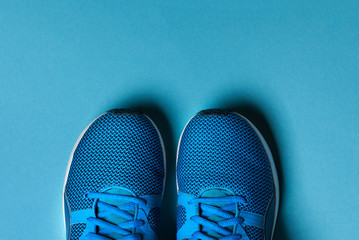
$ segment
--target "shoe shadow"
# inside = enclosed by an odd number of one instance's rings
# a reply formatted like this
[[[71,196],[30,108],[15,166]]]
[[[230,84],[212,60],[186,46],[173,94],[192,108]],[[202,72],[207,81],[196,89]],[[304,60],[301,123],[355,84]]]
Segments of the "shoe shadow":
[[[165,146],[166,156],[166,176],[164,192],[161,209],[160,216],[160,226],[159,239],[176,239],[176,206],[177,200],[176,177],[176,165],[175,160],[176,148],[175,150],[176,142],[171,125],[168,118],[163,110],[158,103],[150,99],[146,99],[141,101],[135,102],[130,102],[126,104],[122,104],[121,106],[132,109],[139,110],[151,118],[156,125],[160,132]]]
[[[285,202],[286,196],[286,187],[285,180],[283,176],[281,165],[282,160],[280,150],[272,130],[268,121],[260,107],[250,102],[246,101],[239,101],[243,104],[237,104],[232,101],[223,103],[218,107],[224,108],[228,108],[233,110],[239,113],[245,117],[252,122],[261,133],[265,139],[270,148],[275,162],[279,180],[280,192],[280,205]],[[275,232],[273,240],[289,240],[290,238],[287,230],[286,223],[285,219],[281,213],[281,207],[279,207],[279,212],[278,214]]]

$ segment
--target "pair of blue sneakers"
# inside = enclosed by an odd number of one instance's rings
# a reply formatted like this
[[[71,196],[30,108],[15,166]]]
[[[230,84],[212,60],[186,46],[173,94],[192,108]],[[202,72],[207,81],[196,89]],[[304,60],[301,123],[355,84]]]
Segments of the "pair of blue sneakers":
[[[199,112],[187,124],[181,135],[177,152],[177,182],[178,194],[177,217],[177,239],[226,240],[272,240],[278,210],[279,198],[278,179],[274,163],[269,148],[258,130],[244,117],[233,111],[213,109]],[[140,112],[116,108],[98,117],[83,131],[76,144],[71,155],[66,175],[64,189],[64,212],[67,240],[151,240],[158,239],[160,210],[165,180],[165,149],[159,131],[149,117]]]

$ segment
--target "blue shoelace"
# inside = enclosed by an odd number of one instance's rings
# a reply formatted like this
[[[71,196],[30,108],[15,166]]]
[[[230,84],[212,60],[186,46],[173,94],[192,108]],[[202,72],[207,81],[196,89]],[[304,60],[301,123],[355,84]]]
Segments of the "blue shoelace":
[[[98,213],[96,217],[91,217],[87,218],[88,221],[98,227],[100,229],[95,233],[87,233],[87,240],[113,240],[105,235],[112,234],[117,234],[123,236],[115,240],[141,240],[142,236],[138,234],[133,234],[132,229],[143,226],[146,223],[142,220],[138,219],[134,219],[135,216],[129,211],[135,211],[136,205],[141,204],[146,204],[145,200],[130,196],[119,195],[115,194],[103,193],[88,193],[84,196],[91,199],[98,199],[96,204],[102,211]],[[122,223],[118,224],[114,224],[109,222],[103,219],[111,215],[115,215],[127,220]],[[111,205],[100,200],[112,200],[116,201],[127,202],[126,203],[117,207]]]
[[[243,223],[244,219],[235,215],[232,211],[236,209],[237,204],[245,204],[246,200],[242,197],[238,196],[224,196],[226,197],[206,198],[197,198],[193,199],[188,203],[191,205],[197,205],[200,209],[201,214],[191,217],[190,219],[195,222],[202,226],[201,231],[193,232],[191,240],[195,240],[199,239],[204,240],[216,240],[218,239],[208,235],[209,231],[213,231],[223,236],[224,237],[218,238],[221,240],[237,240],[242,238],[242,236],[233,234],[233,231],[230,231],[227,227],[238,225]],[[206,219],[207,218],[214,215],[223,218],[224,220],[217,222]],[[210,205],[211,202],[213,204],[218,203],[229,203],[220,207],[216,206]]]

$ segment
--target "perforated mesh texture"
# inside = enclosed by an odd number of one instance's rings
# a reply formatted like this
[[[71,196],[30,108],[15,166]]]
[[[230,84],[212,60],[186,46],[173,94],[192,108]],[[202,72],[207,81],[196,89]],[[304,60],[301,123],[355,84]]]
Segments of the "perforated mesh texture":
[[[264,233],[263,229],[252,226],[246,226],[245,229],[245,231],[247,235],[250,240],[263,240],[264,238]]]
[[[86,224],[82,223],[78,223],[80,224],[75,224],[71,225],[70,230],[70,240],[79,240],[79,239],[81,236],[86,227]]]
[[[87,199],[83,197],[86,192],[97,192],[106,187],[115,186],[124,187],[133,191],[137,196],[161,194],[163,189],[164,168],[163,153],[160,138],[152,122],[144,115],[137,112],[128,112],[117,110],[105,114],[99,118],[91,125],[83,136],[74,153],[72,164],[70,169],[66,186],[66,193],[68,198],[71,211],[88,208],[92,207],[93,199]]]
[[[229,111],[213,110],[199,112],[188,124],[183,133],[179,151],[177,169],[178,185],[181,192],[197,195],[201,190],[212,187],[219,187],[231,190],[237,195],[245,196],[249,203],[243,207],[242,210],[260,214],[264,214],[273,191],[273,180],[270,163],[267,156],[264,148],[259,138],[248,122],[238,114]]]
[[[158,207],[151,209],[148,215],[148,221],[152,230],[157,233],[159,233],[159,229],[160,215],[160,208]]]
[[[179,230],[183,225],[186,221],[186,211],[185,207],[184,207],[181,205],[180,204],[177,208],[177,231],[179,231]]]

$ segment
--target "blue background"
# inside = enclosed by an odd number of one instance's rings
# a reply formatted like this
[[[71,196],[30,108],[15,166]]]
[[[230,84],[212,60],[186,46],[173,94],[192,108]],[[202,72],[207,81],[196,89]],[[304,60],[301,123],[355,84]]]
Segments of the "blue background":
[[[18,1],[0,1],[0,157],[1,161],[0,176],[0,240],[30,239],[47,240],[65,239],[62,215],[62,187],[69,155],[79,134],[95,117],[107,110],[118,107],[130,107],[141,108],[155,120],[164,136],[168,155],[168,174],[165,204],[166,211],[162,211],[162,239],[173,239],[175,229],[174,220],[176,197],[174,167],[176,144],[182,129],[189,118],[201,109],[216,107],[234,107],[255,123],[266,137],[275,156],[280,173],[282,200],[275,239],[356,239],[359,233],[359,160],[359,5],[357,1],[322,0],[316,1],[152,1]]]

